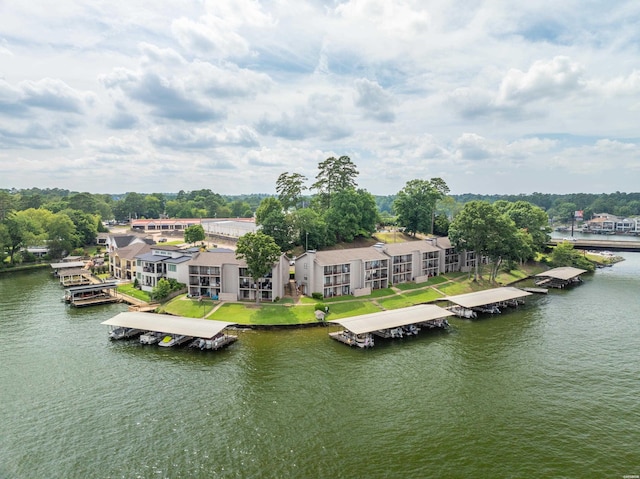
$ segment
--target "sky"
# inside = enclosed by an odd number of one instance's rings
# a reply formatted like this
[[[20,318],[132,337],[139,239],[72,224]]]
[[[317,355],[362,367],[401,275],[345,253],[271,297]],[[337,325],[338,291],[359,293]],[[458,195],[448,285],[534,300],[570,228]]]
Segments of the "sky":
[[[603,193],[640,191],[640,1],[540,0],[533,2],[454,0],[360,0],[338,1],[302,0],[200,0],[142,1],[0,0],[0,188],[58,188],[95,193],[166,193],[207,188],[224,195],[275,192],[280,173],[301,173],[310,187],[318,173],[318,164],[330,157],[349,156],[358,169],[357,185],[375,195],[395,195],[409,180],[443,178],[453,194]]]

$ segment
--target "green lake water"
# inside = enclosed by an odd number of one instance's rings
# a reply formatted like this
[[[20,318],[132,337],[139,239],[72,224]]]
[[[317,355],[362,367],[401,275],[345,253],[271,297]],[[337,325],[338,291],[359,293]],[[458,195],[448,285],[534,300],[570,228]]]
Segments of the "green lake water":
[[[450,332],[422,333],[419,337],[389,341],[378,340],[372,350],[353,350],[326,335],[335,327],[280,331],[241,331],[237,342],[218,353],[142,346],[133,341],[111,342],[101,322],[126,309],[121,304],[74,310],[60,301],[64,292],[48,271],[0,276],[0,479],[27,478],[463,478],[617,478],[640,474],[640,254],[625,254],[626,261],[585,276],[582,286],[528,298],[525,306],[473,322],[452,318]]]

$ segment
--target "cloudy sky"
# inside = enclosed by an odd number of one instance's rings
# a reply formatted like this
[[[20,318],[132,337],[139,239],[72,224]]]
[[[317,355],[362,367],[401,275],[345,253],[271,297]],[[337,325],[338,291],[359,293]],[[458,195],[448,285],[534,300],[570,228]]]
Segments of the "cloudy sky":
[[[331,156],[348,155],[359,169],[358,185],[377,195],[395,194],[411,179],[444,178],[453,194],[611,192],[640,191],[640,1],[537,0],[533,2],[453,0],[284,0],[142,1],[0,0],[0,188],[54,187],[98,193],[189,191],[206,187],[220,194],[275,193],[275,181],[282,172],[301,173],[313,183],[319,162]]]

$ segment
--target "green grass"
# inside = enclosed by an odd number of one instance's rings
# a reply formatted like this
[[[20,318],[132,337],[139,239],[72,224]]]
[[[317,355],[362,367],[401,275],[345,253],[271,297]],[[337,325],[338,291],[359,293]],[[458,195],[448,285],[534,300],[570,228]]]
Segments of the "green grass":
[[[208,317],[212,319],[232,322],[244,325],[279,325],[313,323],[316,321],[313,305],[295,306],[264,304],[260,306],[238,303],[229,303],[224,304]]]
[[[135,298],[142,301],[150,302],[150,297],[147,291],[143,291],[133,287],[131,283],[126,284],[122,284],[116,287],[118,292]]]
[[[415,283],[411,282],[407,283],[401,283],[394,286],[402,291],[406,291],[410,290],[423,288],[432,286],[443,283],[449,280],[447,277],[441,275],[437,276],[431,277],[428,281],[420,283]]]
[[[366,300],[356,300],[351,302],[336,303],[329,306],[329,313],[326,319],[331,320],[371,313],[379,312],[380,308],[370,301]]]
[[[218,303],[213,301],[204,299],[201,302],[196,299],[186,297],[186,295],[179,295],[162,306],[161,311],[178,316],[197,318],[201,318],[207,315]]]

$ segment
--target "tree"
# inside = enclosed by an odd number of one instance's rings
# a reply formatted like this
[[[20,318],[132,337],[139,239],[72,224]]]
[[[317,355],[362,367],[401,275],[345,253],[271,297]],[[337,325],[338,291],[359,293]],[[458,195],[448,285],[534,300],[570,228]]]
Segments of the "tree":
[[[273,197],[267,197],[261,203],[256,212],[256,224],[262,227],[262,232],[272,237],[282,252],[289,250],[291,246],[291,222],[283,210],[282,205],[279,200]]]
[[[336,242],[346,241],[351,242],[358,236],[368,237],[374,232],[378,221],[378,215],[375,200],[371,194],[364,190],[356,190],[352,188],[348,188],[340,191],[335,194],[331,206],[324,217],[330,234]]]
[[[231,212],[231,216],[238,218],[249,218],[253,216],[253,213],[250,205],[246,201],[236,200],[230,204]]]
[[[305,176],[298,173],[290,173],[284,172],[278,178],[276,184],[276,191],[278,194],[278,198],[283,206],[284,210],[297,207],[302,196],[302,192],[307,189],[303,184],[307,179]]]
[[[66,209],[61,212],[69,217],[74,224],[76,229],[77,242],[74,246],[78,247],[95,243],[98,231],[98,225],[100,221],[100,217],[77,210]]]
[[[247,233],[238,239],[236,250],[236,259],[242,259],[246,262],[248,274],[258,286],[256,293],[256,303],[260,302],[259,280],[264,277],[272,271],[273,265],[277,262],[281,255],[280,249],[271,236],[269,236],[259,231],[252,233]]]
[[[12,212],[5,221],[6,229],[6,245],[9,251],[10,260],[11,264],[15,264],[16,253],[22,248],[39,243],[36,239],[42,234],[42,230],[35,220],[25,213],[26,211]]]
[[[573,243],[563,242],[553,248],[551,255],[551,261],[554,267],[572,266],[590,271],[594,271],[595,267],[593,263],[584,257],[582,253],[574,249]]]
[[[165,278],[160,278],[157,283],[155,287],[151,290],[151,298],[155,300],[162,300],[168,297],[172,290],[170,282]]]
[[[342,156],[337,159],[335,157],[331,157],[318,164],[319,172],[316,177],[316,181],[311,188],[317,190],[320,197],[325,208],[331,207],[331,197],[333,193],[349,188],[355,188],[356,184],[355,179],[359,173],[355,165],[348,156]]]
[[[292,215],[292,225],[294,234],[297,238],[296,244],[303,246],[305,249],[315,249],[323,247],[329,244],[328,238],[327,225],[323,215],[314,209],[310,208],[304,208],[295,211]]]
[[[454,218],[449,228],[449,238],[456,249],[470,251],[474,251],[476,255],[474,278],[476,281],[479,277],[479,263],[482,256],[488,256],[494,259],[500,258],[514,249],[513,238],[516,234],[517,230],[513,221],[502,215],[493,205],[486,201],[475,200],[465,204],[461,212]]]
[[[11,195],[5,191],[0,191],[0,221],[4,221],[8,214],[15,209],[15,196]]]
[[[187,227],[184,231],[184,238],[185,242],[194,244],[199,241],[204,241],[205,237],[205,232],[203,227],[201,224],[197,224]]]
[[[53,214],[47,226],[47,234],[48,238],[47,243],[48,249],[48,253],[51,258],[61,258],[67,252],[71,252],[77,241],[76,228],[70,217],[63,213]]]
[[[125,221],[134,218],[138,218],[144,216],[145,210],[145,196],[141,194],[133,192],[128,192],[125,197],[117,202],[113,209],[114,214],[116,218],[121,221]]]
[[[143,202],[144,206],[144,210],[143,215],[147,218],[160,218],[160,216],[164,211],[165,202],[162,194],[155,193],[153,194],[145,196]]]
[[[532,257],[534,252],[540,252],[544,250],[550,238],[549,233],[550,233],[549,220],[547,213],[540,208],[528,202],[524,201],[509,202],[502,200],[494,202],[494,206],[503,214],[505,214],[513,220],[517,228],[521,229],[528,233],[531,237],[532,245]]]
[[[397,216],[397,222],[399,226],[403,226],[407,232],[411,233],[415,236],[416,233],[433,233],[434,229],[436,205],[437,201],[445,197],[449,190],[444,180],[437,178],[433,178],[429,180],[416,179],[408,181],[405,186],[397,195],[396,199],[393,204],[393,208]]]

